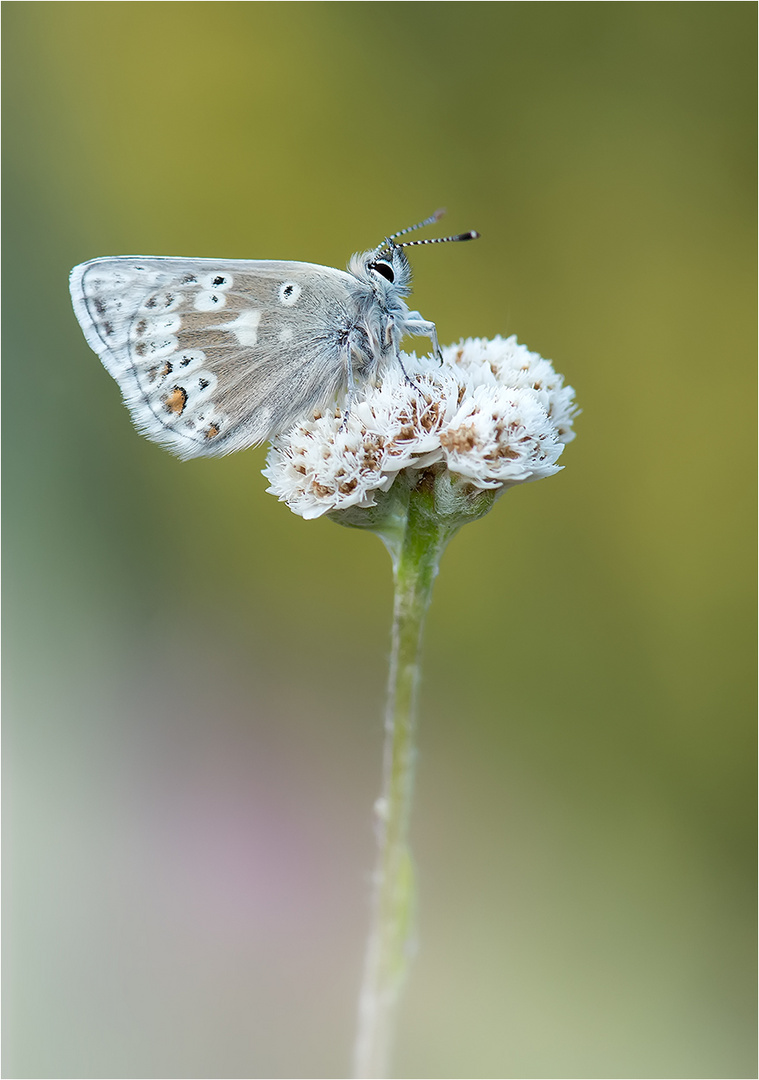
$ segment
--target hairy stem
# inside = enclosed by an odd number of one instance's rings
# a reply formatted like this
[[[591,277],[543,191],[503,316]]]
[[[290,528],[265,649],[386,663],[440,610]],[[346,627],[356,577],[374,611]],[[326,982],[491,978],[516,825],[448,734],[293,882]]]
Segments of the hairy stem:
[[[379,850],[373,881],[372,919],[359,1004],[354,1076],[362,1080],[387,1077],[398,1002],[413,947],[414,923],[414,881],[408,838],[416,752],[415,739],[421,648],[424,623],[442,551],[455,530],[435,516],[428,495],[418,489],[411,490],[405,524],[392,541],[384,537],[393,557],[395,590],[391,654],[386,715],[382,793],[375,806]]]

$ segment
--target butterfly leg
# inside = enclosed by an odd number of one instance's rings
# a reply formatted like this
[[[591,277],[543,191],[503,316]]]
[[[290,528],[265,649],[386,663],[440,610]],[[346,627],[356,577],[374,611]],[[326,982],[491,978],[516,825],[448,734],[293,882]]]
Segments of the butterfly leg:
[[[347,377],[347,384],[348,396],[346,405],[345,405],[343,418],[340,427],[340,431],[345,430],[350,414],[351,409],[354,403],[358,393],[354,375],[352,359],[352,342],[348,341],[345,350],[345,357]]]
[[[400,367],[407,384],[415,389],[419,389],[418,385],[408,374],[402,360],[399,346],[400,338],[396,331],[395,324],[392,320],[389,320],[385,329],[385,350],[392,349],[396,360]]]
[[[425,320],[419,312],[409,312],[405,322],[405,332],[412,336],[421,336],[428,337],[432,344],[434,354],[442,366],[443,358],[439,345],[437,336],[436,325],[432,322]]]
[[[415,389],[419,390],[419,386],[408,374],[401,359],[400,351],[396,348],[396,358],[400,366],[406,382],[407,384]]]

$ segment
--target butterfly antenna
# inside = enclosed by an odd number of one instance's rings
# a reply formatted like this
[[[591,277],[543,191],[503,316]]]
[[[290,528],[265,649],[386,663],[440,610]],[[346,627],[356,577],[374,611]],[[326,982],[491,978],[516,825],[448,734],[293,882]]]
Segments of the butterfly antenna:
[[[445,213],[445,209],[442,208],[437,210],[429,217],[423,221],[399,231],[386,238],[387,240],[392,241],[399,237],[426,226],[434,223],[440,219]]]
[[[464,233],[440,238],[433,238],[406,242],[395,246],[399,247],[414,246],[450,242],[458,242],[471,240],[479,238],[481,234],[473,230]]]

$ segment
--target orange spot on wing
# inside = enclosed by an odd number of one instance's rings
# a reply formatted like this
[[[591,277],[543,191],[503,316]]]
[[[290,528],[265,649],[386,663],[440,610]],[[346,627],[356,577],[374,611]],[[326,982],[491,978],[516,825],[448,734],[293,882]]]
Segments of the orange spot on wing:
[[[187,393],[182,387],[175,386],[164,399],[164,403],[168,411],[180,415],[184,410],[187,400]]]

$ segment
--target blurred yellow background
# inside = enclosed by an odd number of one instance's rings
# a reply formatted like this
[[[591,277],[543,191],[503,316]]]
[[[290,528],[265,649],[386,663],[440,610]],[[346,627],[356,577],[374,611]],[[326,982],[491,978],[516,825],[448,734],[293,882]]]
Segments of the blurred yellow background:
[[[343,267],[350,255],[445,204],[450,212],[437,231],[481,230],[479,243],[415,251],[415,306],[437,323],[441,341],[515,333],[568,377],[583,410],[558,477],[511,491],[484,520],[463,530],[445,555],[428,624],[413,839],[420,884],[420,942],[398,1036],[396,1075],[407,1077],[754,1077],[754,443],[755,5],[744,3],[37,3],[4,4],[5,204],[5,1076],[19,1077],[338,1077],[347,1075],[365,931],[391,598],[390,560],[375,537],[297,518],[264,492],[264,447],[226,459],[181,463],[134,432],[116,386],[87,347],[69,306],[67,272],[90,257],[131,253],[296,259]]]

